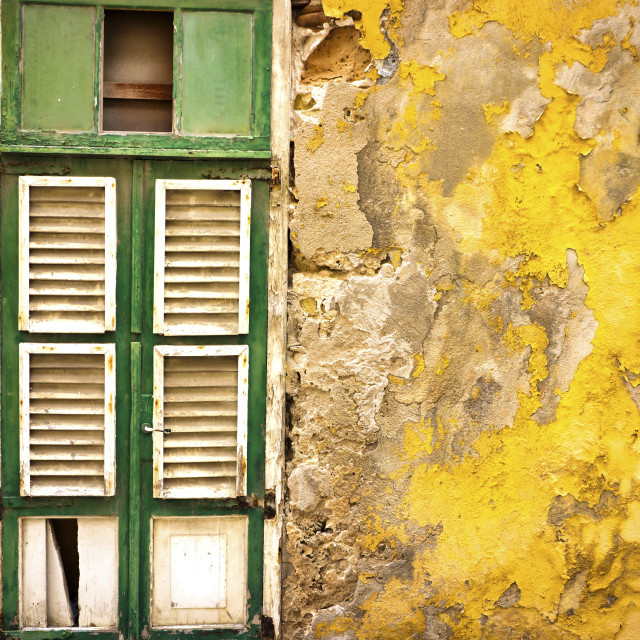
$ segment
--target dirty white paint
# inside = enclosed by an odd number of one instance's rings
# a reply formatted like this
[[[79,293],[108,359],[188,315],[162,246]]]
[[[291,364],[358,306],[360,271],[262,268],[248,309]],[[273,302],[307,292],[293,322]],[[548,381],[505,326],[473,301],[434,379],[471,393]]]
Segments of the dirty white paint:
[[[79,592],[79,627],[113,628],[117,626],[118,620],[118,522],[116,518],[95,517],[97,518],[78,518],[78,547],[80,571]]]
[[[247,333],[249,313],[249,253],[251,185],[249,180],[156,180],[156,195],[154,289],[154,332],[166,335],[211,335]]]
[[[171,570],[171,607],[176,608],[220,608],[226,606],[226,554],[227,542],[226,535],[171,535],[170,540]]]
[[[21,495],[115,495],[115,345],[101,344],[46,344],[22,343],[19,348],[20,408],[19,424],[20,440]],[[103,356],[97,359],[90,359],[85,356]]]
[[[115,330],[116,240],[116,220],[115,179],[104,177],[95,178],[34,176],[20,176],[19,181],[19,329],[32,332],[99,333]]]
[[[21,520],[21,546],[20,599],[21,603],[20,614],[21,627],[47,627],[47,605],[46,526],[46,520],[42,518],[27,518]]]
[[[192,627],[223,626],[241,628],[246,622],[247,582],[247,544],[248,518],[244,516],[217,516],[215,517],[153,518],[152,525],[151,623],[153,627]]]
[[[248,347],[241,345],[222,346],[157,346],[154,351],[154,406],[153,429],[154,498],[194,498],[233,497],[246,494],[247,403],[248,399]]]

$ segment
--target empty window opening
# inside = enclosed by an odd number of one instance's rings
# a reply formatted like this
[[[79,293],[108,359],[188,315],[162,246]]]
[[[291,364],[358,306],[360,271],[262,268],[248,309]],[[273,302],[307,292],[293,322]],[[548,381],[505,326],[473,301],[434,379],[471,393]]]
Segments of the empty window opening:
[[[155,11],[105,10],[104,15],[102,101],[102,131],[172,132],[173,57],[173,13]]]
[[[78,626],[78,616],[79,612],[78,599],[79,580],[80,576],[78,544],[78,520],[73,518],[50,519],[54,547],[55,545],[59,551],[59,555],[62,566],[62,571],[66,585],[66,593],[73,622],[73,626]]]

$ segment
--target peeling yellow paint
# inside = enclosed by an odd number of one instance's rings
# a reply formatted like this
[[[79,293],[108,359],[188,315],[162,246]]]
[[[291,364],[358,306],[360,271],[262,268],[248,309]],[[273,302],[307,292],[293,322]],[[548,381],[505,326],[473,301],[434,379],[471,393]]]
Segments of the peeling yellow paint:
[[[618,152],[635,148],[636,139],[605,123],[595,139],[583,139],[574,128],[580,97],[555,84],[560,70],[577,62],[594,74],[602,71],[618,45],[639,57],[628,33],[620,43],[608,32],[593,46],[577,39],[581,31],[632,3],[618,0],[545,0],[529,4],[508,0],[474,0],[449,16],[450,33],[458,39],[485,39],[487,22],[499,23],[512,33],[514,51],[531,63],[543,96],[550,99],[527,138],[516,132],[503,133],[497,125],[513,106],[508,100],[476,104],[493,136],[493,147],[459,182],[450,197],[443,195],[442,182],[430,179],[424,161],[434,146],[429,137],[435,120],[444,118],[449,102],[433,99],[431,115],[423,107],[426,95],[435,97],[451,78],[448,65],[428,66],[402,58],[395,86],[404,94],[396,115],[379,124],[375,133],[381,145],[404,156],[396,169],[404,205],[418,203],[455,247],[457,260],[491,269],[492,279],[460,280],[463,295],[451,303],[462,317],[470,310],[484,319],[506,355],[484,349],[481,335],[470,335],[472,352],[486,354],[486,378],[469,383],[470,401],[481,402],[485,380],[495,381],[507,361],[521,363],[522,379],[510,421],[496,424],[476,413],[472,431],[453,417],[436,415],[430,391],[415,391],[410,408],[421,415],[401,424],[397,467],[388,474],[384,501],[404,487],[392,519],[372,512],[360,544],[371,553],[384,541],[413,541],[411,530],[437,531],[432,544],[415,548],[411,576],[386,578],[360,608],[364,616],[337,618],[335,632],[354,630],[357,640],[404,640],[426,632],[425,607],[452,608],[450,614],[439,613],[439,619],[451,626],[453,639],[502,638],[500,629],[513,628],[514,636],[567,639],[635,639],[640,627],[640,454],[640,413],[631,393],[640,383],[640,191],[634,192],[613,219],[602,221],[595,202],[580,188],[581,162],[605,140]],[[583,310],[593,314],[595,334],[568,383],[558,384],[550,354],[579,332],[575,324],[564,324],[554,338],[543,315],[536,316],[542,290],[569,291],[568,254],[575,255],[586,293]],[[392,395],[407,394],[429,377],[432,386],[463,370],[454,368],[448,352],[414,356],[410,379],[388,375]],[[363,41],[376,57],[386,56],[379,27],[381,4],[326,0],[323,5],[341,16],[351,8],[362,12]],[[518,319],[502,317],[500,300],[517,295]],[[515,582],[520,594],[516,607],[501,607],[498,600]],[[554,521],[551,507],[565,500],[580,505]],[[558,401],[551,417],[540,418],[544,393]],[[437,281],[434,300],[457,287],[449,280]],[[452,439],[469,447],[443,457]],[[388,252],[394,268],[401,266],[402,249]],[[358,95],[358,108],[369,109],[366,91]],[[376,583],[369,574],[360,576],[361,582]],[[605,168],[613,163],[613,155],[605,157]],[[500,387],[489,392],[500,400]],[[579,323],[576,310],[569,317]]]
[[[485,119],[488,124],[492,123],[497,116],[505,114],[509,111],[509,103],[505,100],[502,104],[498,105],[489,103],[487,104],[483,104],[482,107]]]
[[[413,84],[415,94],[421,93],[435,96],[435,83],[445,80],[445,74],[439,72],[434,67],[426,65],[420,65],[414,62],[407,62],[400,65],[399,73],[401,78],[406,80],[410,78]]]
[[[361,33],[360,43],[362,47],[368,49],[374,58],[383,59],[390,53],[390,47],[380,27],[380,20],[385,10],[390,9],[389,25],[390,35],[395,36],[396,23],[404,6],[402,0],[368,0],[365,4],[359,0],[323,0],[323,6],[325,15],[336,18],[343,18],[348,11],[358,11],[361,15],[361,19],[355,19],[354,23]]]

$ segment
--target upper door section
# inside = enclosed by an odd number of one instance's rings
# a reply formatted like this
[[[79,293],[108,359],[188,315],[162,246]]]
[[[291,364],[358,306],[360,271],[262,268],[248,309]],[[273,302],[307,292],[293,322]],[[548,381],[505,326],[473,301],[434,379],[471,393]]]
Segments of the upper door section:
[[[2,44],[3,74],[1,150],[144,156],[269,158],[269,131],[271,3],[267,0],[166,0],[166,6],[155,0],[113,0],[107,8],[85,0],[45,3],[28,0],[3,0],[2,15]]]

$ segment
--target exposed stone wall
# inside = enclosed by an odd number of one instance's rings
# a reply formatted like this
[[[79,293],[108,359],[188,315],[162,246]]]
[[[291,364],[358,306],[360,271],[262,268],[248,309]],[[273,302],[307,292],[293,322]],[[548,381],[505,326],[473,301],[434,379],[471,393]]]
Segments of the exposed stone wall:
[[[507,638],[630,640],[640,638],[640,410],[640,147],[640,8],[630,1],[586,0],[325,0],[298,11],[294,35],[294,170],[289,341],[288,492],[284,570],[283,619],[286,639],[373,640]]]

